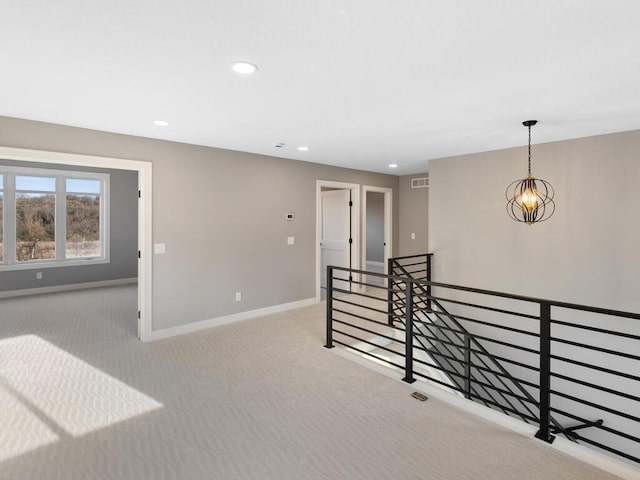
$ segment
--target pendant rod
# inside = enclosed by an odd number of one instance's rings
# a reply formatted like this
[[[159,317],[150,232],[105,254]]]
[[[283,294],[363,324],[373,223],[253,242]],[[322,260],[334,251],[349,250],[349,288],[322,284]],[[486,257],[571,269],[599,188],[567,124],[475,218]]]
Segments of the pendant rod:
[[[529,137],[528,146],[528,175],[531,176],[531,127],[537,124],[537,120],[528,120],[523,122],[524,126],[528,127],[528,133]]]
[[[529,124],[528,129],[529,134],[528,149],[528,175],[531,176],[531,127]]]

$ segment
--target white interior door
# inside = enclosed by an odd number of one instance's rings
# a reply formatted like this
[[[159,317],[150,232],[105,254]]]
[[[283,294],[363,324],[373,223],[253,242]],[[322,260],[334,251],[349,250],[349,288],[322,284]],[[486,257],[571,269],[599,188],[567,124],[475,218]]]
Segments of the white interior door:
[[[328,265],[350,268],[350,218],[351,214],[349,205],[350,199],[350,190],[345,190],[321,191],[321,216],[322,220],[321,227],[321,287],[326,288],[327,284],[326,271]],[[334,282],[334,287],[349,289],[349,282]],[[348,272],[335,272],[334,277],[348,279]]]

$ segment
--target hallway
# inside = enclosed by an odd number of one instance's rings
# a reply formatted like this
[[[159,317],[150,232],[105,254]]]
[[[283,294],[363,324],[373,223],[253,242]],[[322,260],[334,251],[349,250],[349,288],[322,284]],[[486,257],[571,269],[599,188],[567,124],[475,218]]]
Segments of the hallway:
[[[253,319],[201,332],[146,344],[138,341],[130,317],[135,310],[135,287],[117,287],[3,300],[0,305],[1,379],[0,477],[14,479],[399,479],[564,479],[588,480],[617,478],[548,448],[545,444],[499,427],[433,398],[424,403],[411,398],[412,388],[359,365],[323,348],[324,304]]]

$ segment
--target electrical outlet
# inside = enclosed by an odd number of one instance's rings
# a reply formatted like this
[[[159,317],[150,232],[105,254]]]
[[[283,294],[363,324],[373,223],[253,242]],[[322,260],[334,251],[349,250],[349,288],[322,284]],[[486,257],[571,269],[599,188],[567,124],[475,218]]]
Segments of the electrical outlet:
[[[240,292],[236,292],[235,295],[235,300],[236,302],[240,302],[242,299],[242,293]]]
[[[43,277],[42,272],[37,272],[36,275],[36,279],[40,280]]]
[[[295,243],[295,237],[291,236],[288,236],[287,239],[287,244],[290,245],[294,245]]]
[[[414,240],[416,239],[416,235],[415,233],[411,233],[411,239]]]

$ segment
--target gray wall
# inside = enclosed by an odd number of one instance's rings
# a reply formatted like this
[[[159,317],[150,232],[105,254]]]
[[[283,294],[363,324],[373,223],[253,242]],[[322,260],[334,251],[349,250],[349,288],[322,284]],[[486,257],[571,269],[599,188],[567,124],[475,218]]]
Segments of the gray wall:
[[[366,209],[367,216],[366,221],[367,238],[366,245],[366,257],[367,261],[384,262],[384,193],[376,192],[367,192],[366,197],[367,204]]]
[[[80,168],[76,166],[68,166],[11,161],[0,158],[0,165],[63,170],[82,170],[110,174],[110,263],[70,267],[58,267],[0,272],[0,292],[99,281],[133,278],[137,277],[137,191],[138,187],[137,172],[118,170],[90,168]],[[36,281],[36,271],[41,271],[43,275],[42,279]]]
[[[430,161],[430,244],[434,257],[434,281],[463,285],[639,313],[640,224],[636,209],[640,176],[640,131],[627,132],[532,146],[532,174],[550,182],[555,190],[556,212],[548,221],[530,226],[513,221],[507,216],[505,190],[509,183],[526,175],[527,146]],[[620,391],[638,394],[640,387],[634,382],[555,360],[551,365],[555,372]],[[637,342],[602,334],[553,326],[552,334],[619,352],[637,353]],[[552,307],[551,318],[613,330],[640,333],[637,321],[598,316]],[[637,362],[554,342],[553,353],[590,363],[629,372],[637,371]],[[553,406],[585,418],[603,418],[607,426],[640,436],[640,425],[625,419],[553,396]],[[631,401],[575,385],[566,385],[554,377],[554,387],[601,405],[613,406],[630,413],[638,409]],[[590,430],[587,436],[632,452],[638,445],[627,445],[619,438],[610,438],[602,431]],[[525,354],[491,344],[489,350],[526,362],[533,360]],[[538,329],[538,324],[519,318],[511,321],[513,327]],[[494,300],[493,306],[523,310],[516,302]],[[530,371],[515,371],[520,377],[534,380]],[[487,333],[483,326],[473,325],[469,329]],[[536,305],[529,305],[528,313],[537,314]],[[487,320],[496,321],[496,314],[489,311]]]
[[[640,311],[638,267],[640,263],[640,223],[635,212],[640,182],[640,131],[629,132],[532,146],[532,174],[551,182],[555,190],[556,212],[550,220],[530,226],[510,220],[506,212],[505,188],[511,182],[527,175],[527,146],[431,161],[429,210],[430,226],[430,246],[435,255],[437,280],[517,293],[633,311]],[[501,272],[495,276],[487,272]]]
[[[399,199],[400,203],[399,212],[399,256],[427,253],[429,251],[428,232],[428,225],[429,219],[428,215],[429,193],[429,188],[411,188],[411,179],[429,177],[427,173],[403,176],[399,180]],[[411,240],[411,233],[415,233],[415,240]]]
[[[153,162],[153,242],[166,242],[167,254],[153,256],[153,329],[158,330],[239,312],[315,297],[316,250],[315,239],[316,217],[316,180],[332,180],[393,188],[396,219],[398,199],[398,177],[245,153],[0,117],[0,145],[14,147],[113,157]],[[287,223],[283,215],[292,210],[296,220]],[[234,302],[235,291],[243,292],[242,302]],[[295,246],[286,245],[287,236],[295,236]]]

